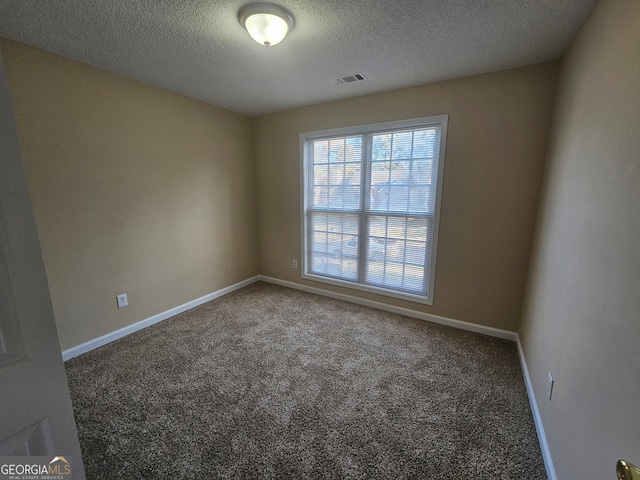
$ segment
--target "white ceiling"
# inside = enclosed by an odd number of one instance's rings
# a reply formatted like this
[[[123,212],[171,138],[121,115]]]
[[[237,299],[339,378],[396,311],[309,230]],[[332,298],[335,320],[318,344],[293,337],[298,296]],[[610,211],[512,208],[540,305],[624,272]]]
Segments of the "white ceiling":
[[[294,14],[297,26],[281,44],[267,49],[253,41],[237,20],[237,11],[248,2],[244,0],[0,0],[0,36],[25,43],[245,114],[253,116],[284,109],[538,63],[561,58],[597,0],[276,0]],[[353,73],[363,73],[368,80],[339,86],[334,79]]]

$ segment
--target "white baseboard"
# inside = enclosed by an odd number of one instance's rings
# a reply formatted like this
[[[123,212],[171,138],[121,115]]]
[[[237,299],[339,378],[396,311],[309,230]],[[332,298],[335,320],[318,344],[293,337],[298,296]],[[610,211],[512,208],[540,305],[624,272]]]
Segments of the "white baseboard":
[[[117,330],[63,351],[62,353],[63,361],[65,361],[121,338],[132,333],[167,319],[188,310],[244,287],[259,280],[259,276],[255,276],[225,288],[198,298],[191,301],[130,325]]]
[[[266,276],[259,275],[259,280],[270,283],[311,293],[378,309],[418,319],[486,335],[513,341],[517,341],[517,333],[510,331],[471,323],[440,316],[417,311],[357,297],[345,294],[338,293],[315,287],[295,283]]]
[[[533,388],[522,346],[519,336],[517,336],[516,341],[522,370],[535,425],[547,474],[549,480],[557,480],[549,446],[546,437],[538,405]]]

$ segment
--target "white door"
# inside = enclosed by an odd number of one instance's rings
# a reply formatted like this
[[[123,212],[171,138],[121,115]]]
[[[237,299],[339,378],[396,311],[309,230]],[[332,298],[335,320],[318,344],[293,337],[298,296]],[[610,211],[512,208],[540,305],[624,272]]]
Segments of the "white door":
[[[22,162],[2,56],[0,51],[0,456],[58,456],[71,457],[73,480],[85,478],[66,376],[64,370],[42,257]]]

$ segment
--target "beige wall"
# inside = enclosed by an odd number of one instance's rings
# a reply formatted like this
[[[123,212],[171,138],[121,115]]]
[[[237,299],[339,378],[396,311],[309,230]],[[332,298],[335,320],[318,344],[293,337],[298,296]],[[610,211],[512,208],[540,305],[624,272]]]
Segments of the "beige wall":
[[[636,0],[601,0],[580,32],[562,65],[554,123],[524,312],[520,334],[556,470],[559,479],[615,479],[615,461],[622,457],[640,465],[640,48],[640,3]],[[547,401],[545,393],[547,371],[552,371],[556,381],[552,401]]]
[[[260,273],[300,283],[299,270],[291,270],[291,259],[300,259],[299,162],[298,133],[304,131],[446,113],[450,114],[434,303],[433,307],[337,288],[333,290],[510,331],[517,329],[558,66],[552,63],[277,113],[252,119],[14,42],[2,40],[22,148],[63,350]],[[115,306],[115,294],[127,292],[131,306],[118,310]]]
[[[256,119],[255,126],[260,243],[260,270],[262,274],[297,283],[316,286],[464,321],[515,331],[518,324],[545,155],[557,75],[557,62],[330,103],[267,115]],[[300,259],[300,179],[299,132],[433,115],[449,113],[448,134],[434,298],[433,307],[319,284],[300,279],[300,270],[291,269],[292,259]]]
[[[251,119],[246,117],[20,44],[3,40],[2,45],[20,140],[62,348],[69,348],[257,274],[255,188]],[[118,311],[114,295],[127,292],[130,306]]]

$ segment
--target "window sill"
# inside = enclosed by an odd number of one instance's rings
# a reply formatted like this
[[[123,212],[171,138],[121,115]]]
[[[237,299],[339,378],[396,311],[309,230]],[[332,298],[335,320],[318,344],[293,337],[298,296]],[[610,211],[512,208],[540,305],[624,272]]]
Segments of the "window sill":
[[[394,290],[342,280],[309,273],[302,273],[301,278],[312,281],[350,289],[389,297],[422,304],[433,305],[433,299],[426,296],[402,292]]]

